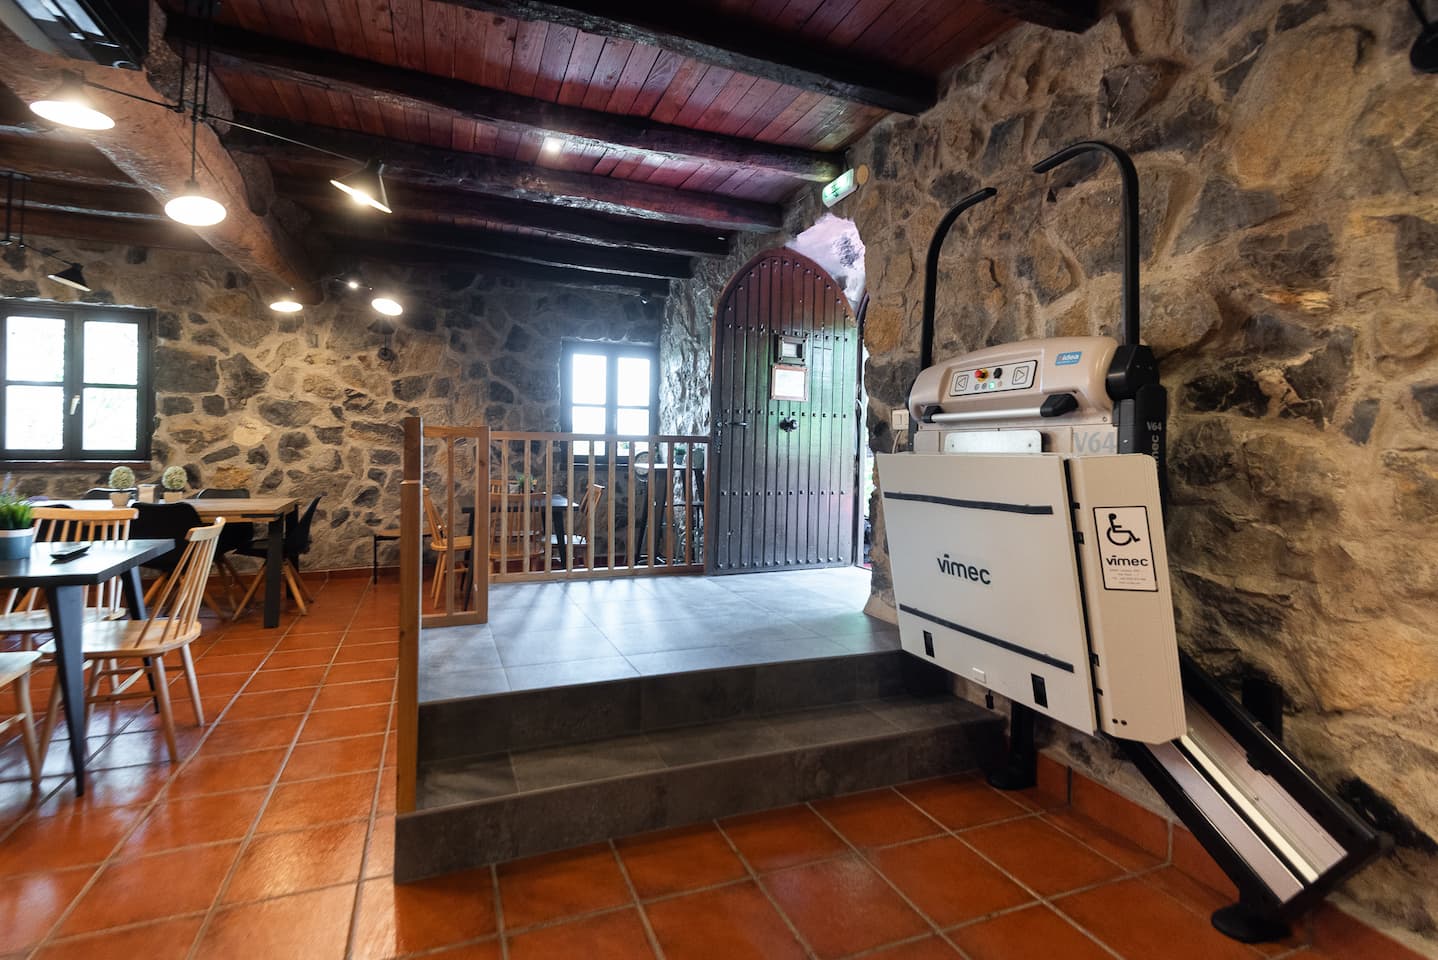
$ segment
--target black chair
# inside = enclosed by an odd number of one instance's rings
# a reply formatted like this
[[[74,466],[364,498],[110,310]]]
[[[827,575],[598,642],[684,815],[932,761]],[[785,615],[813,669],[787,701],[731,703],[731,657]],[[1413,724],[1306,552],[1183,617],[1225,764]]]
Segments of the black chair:
[[[314,599],[305,588],[299,574],[301,559],[311,548],[311,530],[315,513],[321,497],[316,496],[295,523],[289,524],[284,532],[283,553],[283,582],[288,589],[301,614],[307,614],[306,602]],[[266,539],[254,541],[237,551],[242,555],[265,560],[265,565],[256,573],[235,613],[236,619],[248,605],[267,574],[268,543]]]
[[[227,523],[221,533],[216,549],[215,562],[225,576],[227,601],[234,607],[237,591],[244,589],[239,577],[229,559],[229,554],[241,551],[250,545],[255,537],[255,525],[251,523]],[[252,495],[247,488],[204,488],[195,495],[195,499],[248,499]]]
[[[112,493],[127,493],[132,499],[138,496],[138,488],[133,488],[123,489],[118,488],[98,487],[93,487],[86,491],[80,499],[89,500],[109,500]]]
[[[133,505],[137,515],[130,528],[131,539],[172,539],[177,544],[172,550],[140,565],[159,574],[145,593],[144,598],[147,606],[164,586],[180,562],[185,550],[189,530],[206,525],[194,507],[186,503],[156,504],[138,502]],[[225,616],[214,600],[207,585],[204,601],[217,616]]]

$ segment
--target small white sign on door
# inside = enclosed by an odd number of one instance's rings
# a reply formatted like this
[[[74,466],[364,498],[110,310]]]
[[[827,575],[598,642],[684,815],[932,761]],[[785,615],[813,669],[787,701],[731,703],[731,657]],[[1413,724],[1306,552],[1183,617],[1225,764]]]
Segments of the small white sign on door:
[[[1094,508],[1095,529],[1102,566],[1103,589],[1119,591],[1157,592],[1158,588],[1150,535],[1147,506],[1111,506]]]

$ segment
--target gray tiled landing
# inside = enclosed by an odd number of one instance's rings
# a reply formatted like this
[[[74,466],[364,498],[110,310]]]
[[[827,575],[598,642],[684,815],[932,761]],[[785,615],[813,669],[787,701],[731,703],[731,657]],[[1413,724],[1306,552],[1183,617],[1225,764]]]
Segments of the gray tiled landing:
[[[495,693],[716,668],[898,649],[897,628],[862,613],[869,594],[869,572],[854,567],[715,577],[661,577],[552,583],[498,584],[490,589],[490,622],[484,626],[425,630],[421,639],[420,702],[490,695]]]

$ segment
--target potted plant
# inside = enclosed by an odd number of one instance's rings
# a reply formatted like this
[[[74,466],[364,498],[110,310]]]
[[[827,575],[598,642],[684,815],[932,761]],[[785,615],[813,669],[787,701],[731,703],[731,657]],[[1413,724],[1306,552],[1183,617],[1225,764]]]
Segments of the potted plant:
[[[0,492],[0,560],[22,559],[28,556],[33,543],[34,531],[32,524],[32,506],[12,490],[8,488]]]
[[[111,489],[110,500],[114,506],[123,507],[127,505],[135,485],[135,476],[133,470],[125,466],[117,466],[110,472],[108,480]]]
[[[178,466],[169,466],[162,472],[161,483],[164,489],[163,500],[167,503],[173,503],[184,499],[184,491],[187,481],[187,475],[184,469]]]

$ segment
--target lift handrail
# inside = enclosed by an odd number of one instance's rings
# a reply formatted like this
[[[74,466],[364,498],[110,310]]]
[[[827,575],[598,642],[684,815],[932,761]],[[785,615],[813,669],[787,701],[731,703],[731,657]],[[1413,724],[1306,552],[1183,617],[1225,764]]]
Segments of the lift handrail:
[[[920,370],[926,370],[932,365],[938,266],[938,262],[942,247],[950,229],[959,216],[972,207],[995,196],[998,191],[991,187],[985,187],[965,197],[946,213],[936,228],[929,246],[926,259],[921,341]]]
[[[1129,154],[1121,148],[1103,141],[1091,140],[1077,142],[1063,148],[1035,164],[1032,171],[1041,174],[1084,154],[1095,152],[1103,153],[1111,157],[1119,168],[1121,187],[1122,241],[1123,253],[1121,305],[1123,344],[1138,346],[1140,341],[1139,316],[1139,272],[1140,268],[1139,245],[1139,184],[1136,169]]]

